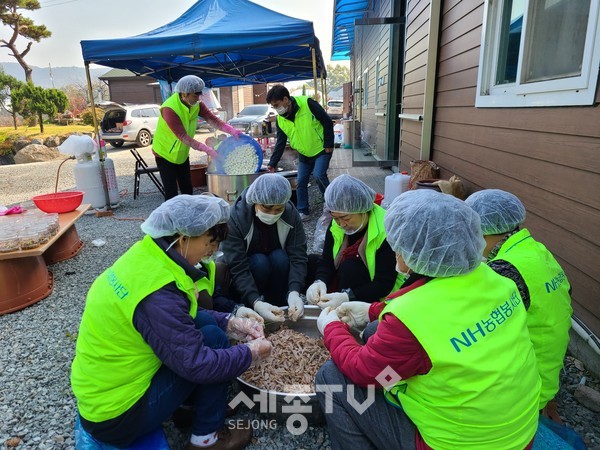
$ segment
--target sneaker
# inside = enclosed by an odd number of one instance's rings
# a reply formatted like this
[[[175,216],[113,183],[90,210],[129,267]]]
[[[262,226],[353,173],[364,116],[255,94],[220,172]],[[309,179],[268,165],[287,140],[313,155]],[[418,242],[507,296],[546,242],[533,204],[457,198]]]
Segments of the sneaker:
[[[302,221],[306,221],[310,219],[310,216],[307,214],[300,212],[299,213],[300,218]]]
[[[189,443],[186,450],[241,450],[251,442],[253,434],[250,422],[246,420],[241,421],[236,421],[229,425],[226,424],[222,429],[218,431],[218,440],[213,445],[206,447],[200,447]]]

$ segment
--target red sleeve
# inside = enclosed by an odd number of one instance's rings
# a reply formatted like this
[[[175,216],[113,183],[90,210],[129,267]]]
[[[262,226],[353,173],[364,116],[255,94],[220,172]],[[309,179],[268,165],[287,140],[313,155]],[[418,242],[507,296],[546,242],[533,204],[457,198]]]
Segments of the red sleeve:
[[[389,366],[394,370],[404,379],[427,373],[431,368],[431,362],[426,352],[409,329],[397,318],[391,314],[386,314],[378,326],[376,333],[363,345],[359,344],[350,333],[348,325],[341,322],[332,322],[325,328],[324,339],[325,346],[329,349],[332,359],[343,374],[349,378],[352,382],[363,387],[372,384],[380,385],[375,378],[385,369]]]
[[[378,320],[379,316],[383,310],[385,308],[386,304],[385,302],[375,302],[370,305],[368,313],[370,322],[372,322],[376,320]]]
[[[241,132],[224,122],[218,117],[213,114],[208,107],[204,102],[200,102],[199,116],[203,117],[209,125],[222,131],[229,134],[235,135]]]

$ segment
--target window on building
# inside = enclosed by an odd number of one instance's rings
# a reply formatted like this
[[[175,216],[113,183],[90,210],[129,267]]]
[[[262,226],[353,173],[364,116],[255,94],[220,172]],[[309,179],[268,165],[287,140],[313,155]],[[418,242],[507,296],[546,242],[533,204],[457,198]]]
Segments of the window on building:
[[[486,3],[476,104],[477,107],[518,107],[588,105],[593,105],[598,78],[600,59],[599,0],[498,0]]]

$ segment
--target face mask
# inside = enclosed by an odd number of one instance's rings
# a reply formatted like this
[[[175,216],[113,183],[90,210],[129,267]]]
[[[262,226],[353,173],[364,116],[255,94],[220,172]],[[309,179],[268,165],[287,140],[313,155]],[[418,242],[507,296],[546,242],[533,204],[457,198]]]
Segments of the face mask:
[[[176,239],[167,247],[166,252],[168,252],[181,238],[181,236]]]
[[[361,225],[357,228],[353,230],[350,230],[344,229],[344,234],[349,236],[357,233],[362,230],[363,227],[365,222],[365,216],[363,213],[363,216],[361,220]]]
[[[268,225],[271,225],[277,222],[281,216],[282,216],[283,212],[279,214],[274,215],[265,213],[261,211],[258,209],[256,209],[256,215],[260,221]]]
[[[200,266],[201,264],[206,265],[207,265],[212,262],[223,256],[224,253],[220,251],[217,251],[207,257],[202,258],[199,263],[194,266],[197,268],[201,268]]]
[[[282,115],[286,114],[287,110],[287,108],[283,106],[278,106],[280,107],[275,108],[276,112],[280,115]]]
[[[403,272],[399,267],[397,262],[395,268],[395,269],[397,273],[404,275],[407,279],[410,273],[410,269],[409,269],[405,272]]]

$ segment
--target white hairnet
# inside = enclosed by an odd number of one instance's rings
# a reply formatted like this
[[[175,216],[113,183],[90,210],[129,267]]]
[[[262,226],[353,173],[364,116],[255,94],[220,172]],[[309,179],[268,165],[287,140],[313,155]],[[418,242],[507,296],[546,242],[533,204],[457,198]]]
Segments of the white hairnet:
[[[229,204],[219,197],[200,195],[188,195],[182,194],[166,201],[153,211],[141,226],[142,231],[154,238],[169,236],[176,234],[188,236],[200,236],[217,224],[228,222],[230,214]]]
[[[205,84],[203,80],[197,76],[193,75],[186,75],[179,80],[174,88],[174,92],[187,94],[191,93],[202,92],[205,86]]]
[[[362,181],[344,173],[333,180],[326,189],[324,195],[325,205],[327,209],[333,212],[348,213],[355,214],[367,212],[373,209],[376,192]]]
[[[526,211],[524,206],[516,196],[508,192],[497,189],[488,189],[474,193],[467,198],[466,204],[479,214],[481,222],[482,233],[485,235],[503,234],[514,230],[525,221]]]
[[[479,216],[462,201],[450,195],[425,189],[405,192],[395,199],[386,213],[384,224],[388,241],[393,250],[401,255],[407,266],[415,272],[424,275],[435,277],[448,277],[469,273],[481,263],[485,242],[481,233]]]
[[[249,205],[255,204],[272,205],[281,205],[286,203],[290,200],[292,193],[290,182],[284,177],[280,175],[267,173],[260,176],[247,188],[245,199]]]

